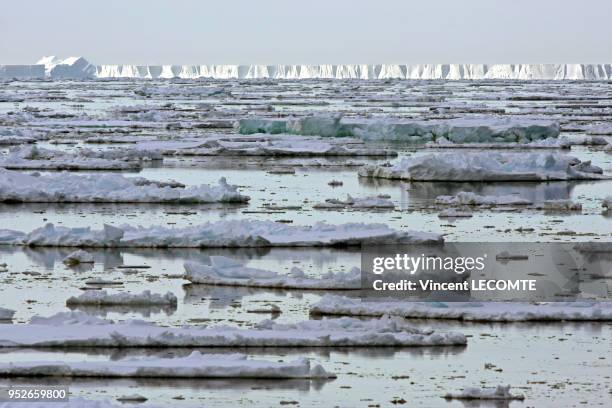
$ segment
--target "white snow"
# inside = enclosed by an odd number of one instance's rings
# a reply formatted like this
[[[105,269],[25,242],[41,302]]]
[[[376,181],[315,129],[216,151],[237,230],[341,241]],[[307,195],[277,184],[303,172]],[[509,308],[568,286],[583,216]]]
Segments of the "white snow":
[[[110,294],[105,290],[99,291],[87,291],[77,297],[70,297],[66,302],[67,305],[83,305],[116,306],[141,306],[164,305],[177,305],[177,298],[173,293],[168,292],[164,295],[152,293],[150,290],[146,290],[139,294],[121,293]]]
[[[315,204],[312,208],[319,209],[340,209],[344,208],[363,209],[391,209],[395,208],[395,204],[388,199],[375,196],[360,198],[354,198],[348,194],[346,200],[332,199],[326,199],[325,202]]]
[[[56,227],[51,223],[27,233],[11,230],[0,230],[0,245],[99,247],[269,247],[345,246],[368,244],[437,244],[443,241],[442,236],[437,234],[413,231],[397,231],[384,224],[349,223],[337,225],[318,223],[311,226],[297,226],[269,221],[247,220],[220,220],[199,225],[180,228],[170,228],[163,226],[139,227],[124,225],[117,227],[107,225],[101,230],[93,230],[89,227],[79,228]]]
[[[334,116],[312,116],[285,119],[247,118],[239,120],[238,131],[243,134],[264,133],[278,134],[285,133],[300,135],[312,135],[328,137],[354,136],[367,140],[385,140],[418,143],[434,142],[438,140],[455,143],[524,143],[558,137],[560,131],[559,124],[553,121],[524,118],[520,119],[489,116],[461,118],[443,120],[403,119],[386,118],[382,119],[352,118],[343,119],[341,115]]]
[[[53,79],[82,79],[94,77],[97,71],[97,68],[82,57],[70,57],[62,59],[52,56],[44,56],[36,63],[45,66],[45,75]]]
[[[361,289],[361,271],[357,267],[348,272],[329,272],[317,278],[308,277],[301,269],[294,267],[287,276],[276,272],[247,267],[241,263],[232,259],[220,256],[210,256],[205,264],[189,261],[184,264],[185,272],[185,278],[193,283],[215,285],[274,288],[295,289],[330,289],[335,290],[352,289]]]
[[[354,318],[311,320],[290,324],[279,324],[267,319],[252,328],[240,328],[225,326],[199,326],[165,327],[138,320],[130,320],[122,322],[114,322],[89,315],[82,312],[64,312],[46,318],[40,317],[32,318],[29,324],[0,325],[0,348],[29,347],[217,347],[343,347],[362,346],[366,347],[389,346],[431,346],[464,345],[467,341],[463,334],[454,332],[440,333],[430,330],[420,330],[409,325],[401,318],[385,316],[379,319],[362,320]]]
[[[458,393],[449,393],[445,394],[444,398],[447,399],[480,400],[523,400],[526,398],[521,394],[510,394],[510,385],[503,386],[499,385],[494,388],[485,388],[469,387]]]
[[[485,196],[476,194],[472,192],[462,191],[453,196],[443,195],[436,197],[435,202],[438,204],[458,206],[463,206],[467,205],[472,206],[519,205],[529,205],[533,203],[529,200],[525,199],[515,195],[507,195],[497,196],[487,195]]]
[[[563,302],[541,303],[505,302],[430,302],[363,301],[332,295],[327,295],[311,307],[311,313],[317,315],[377,316],[381,316],[386,314],[408,318],[421,318],[475,321],[510,322],[531,321],[612,321],[612,302]]]
[[[574,157],[557,153],[514,153],[478,152],[476,153],[451,153],[429,154],[422,156],[404,158],[397,164],[390,166],[366,166],[359,169],[359,176],[364,177],[424,181],[528,181],[605,179],[609,177],[602,174],[602,169],[592,165],[588,162],[582,162]]]
[[[186,188],[174,187],[173,183],[162,183],[138,177],[132,178],[117,174],[82,175],[65,172],[34,176],[14,171],[0,169],[0,201],[21,202],[82,202],[151,203],[244,203],[249,201],[249,197],[239,193],[237,186],[229,185],[224,177],[220,179],[217,186],[202,185]]]
[[[63,259],[63,263],[69,265],[75,265],[85,263],[94,263],[93,255],[83,250],[79,249],[71,253]]]
[[[195,351],[186,357],[163,358],[155,357],[146,357],[104,361],[64,361],[60,362],[46,361],[35,361],[4,363],[0,363],[0,375],[6,377],[90,377],[113,378],[246,378],[271,379],[318,379],[335,378],[334,374],[326,372],[320,365],[311,366],[310,361],[305,358],[287,362],[248,359],[245,354],[205,354]]]

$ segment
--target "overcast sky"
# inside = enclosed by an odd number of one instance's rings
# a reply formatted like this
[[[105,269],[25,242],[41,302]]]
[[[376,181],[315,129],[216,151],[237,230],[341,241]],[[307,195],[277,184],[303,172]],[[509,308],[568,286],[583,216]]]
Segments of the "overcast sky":
[[[0,63],[33,63],[42,55],[83,56],[95,64],[172,64],[253,63],[257,64],[380,63],[536,63],[563,62],[612,63],[612,0],[419,0],[230,0],[207,1],[203,0],[108,0],[102,1],[66,0],[3,0],[0,6]]]

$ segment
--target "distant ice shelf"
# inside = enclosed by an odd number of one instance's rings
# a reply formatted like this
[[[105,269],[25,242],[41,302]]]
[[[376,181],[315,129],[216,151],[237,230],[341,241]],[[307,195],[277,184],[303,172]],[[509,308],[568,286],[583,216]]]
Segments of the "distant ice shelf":
[[[0,65],[0,78],[43,78],[60,79],[117,78],[168,79],[175,78],[190,79],[201,78],[224,79],[326,79],[413,79],[474,80],[489,79],[512,80],[605,80],[612,79],[612,64],[367,64],[275,65],[105,65],[94,65],[82,57],[71,57],[63,59],[52,56],[45,56],[33,65]]]

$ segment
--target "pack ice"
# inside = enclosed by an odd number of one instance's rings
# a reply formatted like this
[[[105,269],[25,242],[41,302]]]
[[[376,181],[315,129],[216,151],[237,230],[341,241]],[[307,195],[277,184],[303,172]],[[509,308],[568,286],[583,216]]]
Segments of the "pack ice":
[[[612,321],[612,302],[563,302],[541,303],[505,302],[417,302],[382,301],[363,302],[359,300],[333,295],[327,295],[311,307],[311,313],[317,315],[372,316],[381,316],[386,314],[408,318],[423,318],[474,321],[509,322],[534,321]]]
[[[189,356],[169,358],[147,357],[105,361],[70,361],[66,362],[40,361],[17,362],[0,364],[0,377],[64,377],[135,378],[247,378],[259,379],[320,379],[335,378],[335,375],[324,370],[322,366],[318,365],[311,366],[310,361],[305,358],[287,362],[248,359],[246,355],[240,354],[203,354],[195,350]]]
[[[68,202],[80,203],[84,202],[97,203],[107,202],[116,203],[245,203],[249,201],[249,197],[239,193],[237,186],[228,184],[225,178],[220,179],[217,186],[202,185],[187,188],[177,187],[165,183],[138,177],[131,178],[116,174],[82,175],[66,172],[43,175],[30,175],[10,170],[0,169],[0,201],[11,202]]]
[[[561,180],[595,180],[608,178],[599,167],[592,165],[590,161],[582,162],[574,157],[558,153],[510,153],[476,152],[474,153],[445,153],[403,158],[399,163],[391,166],[366,166],[359,169],[359,176],[363,177],[421,181],[538,181]]]
[[[518,119],[487,116],[449,119],[445,120],[419,120],[387,118],[344,118],[340,115],[334,116],[312,116],[282,119],[256,118],[247,118],[238,120],[238,131],[243,134],[264,133],[287,133],[299,135],[316,135],[326,137],[354,136],[366,140],[377,140],[400,141],[414,143],[442,142],[451,143],[524,143],[558,137],[560,130],[559,124],[553,121],[527,118]]]
[[[353,290],[361,288],[361,272],[357,267],[348,272],[330,272],[318,278],[309,278],[301,269],[294,267],[288,275],[283,275],[273,271],[251,268],[235,260],[221,256],[209,256],[205,263],[188,261],[184,264],[185,272],[185,279],[197,284],[270,288],[322,290],[328,289],[335,290]]]
[[[454,332],[440,333],[430,330],[420,330],[409,325],[401,318],[384,316],[380,319],[364,320],[349,317],[334,319],[308,320],[291,324],[278,324],[271,320],[265,320],[251,328],[240,328],[225,326],[198,326],[166,327],[139,320],[115,322],[75,311],[59,313],[49,317],[34,317],[29,324],[0,325],[0,348],[47,347],[69,348],[90,347],[303,347],[319,347],[436,346],[465,345],[467,341],[463,334]]]
[[[442,236],[437,234],[413,231],[397,231],[384,224],[349,223],[337,225],[318,223],[311,226],[296,226],[270,221],[248,220],[222,220],[183,228],[170,228],[162,226],[140,227],[125,225],[118,227],[107,225],[101,230],[93,230],[89,227],[83,228],[56,227],[51,223],[27,233],[13,230],[0,230],[0,245],[87,247],[183,247],[187,248],[208,247],[305,247],[328,246],[352,246],[364,244],[438,244],[444,241]]]

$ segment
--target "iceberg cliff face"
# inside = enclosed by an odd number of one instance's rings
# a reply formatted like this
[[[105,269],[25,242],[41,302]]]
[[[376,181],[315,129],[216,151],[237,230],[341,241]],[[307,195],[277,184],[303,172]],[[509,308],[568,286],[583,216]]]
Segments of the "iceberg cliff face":
[[[612,80],[612,64],[408,64],[349,64],[333,65],[329,64],[315,65],[93,65],[82,57],[71,57],[64,59],[51,56],[40,59],[36,65],[0,65],[0,78],[44,78],[59,79],[114,78],[169,79],[173,78],[190,79],[204,78],[221,79],[365,79],[466,80],[496,79],[503,80]]]
[[[345,65],[210,65],[156,66],[98,65],[95,77],[102,78],[198,78],[231,79],[237,78],[252,79],[264,78],[281,79],[416,79],[469,80],[492,79],[515,80],[605,80],[612,79],[612,64],[443,64],[426,64],[408,65],[396,64],[362,65],[349,64]]]

